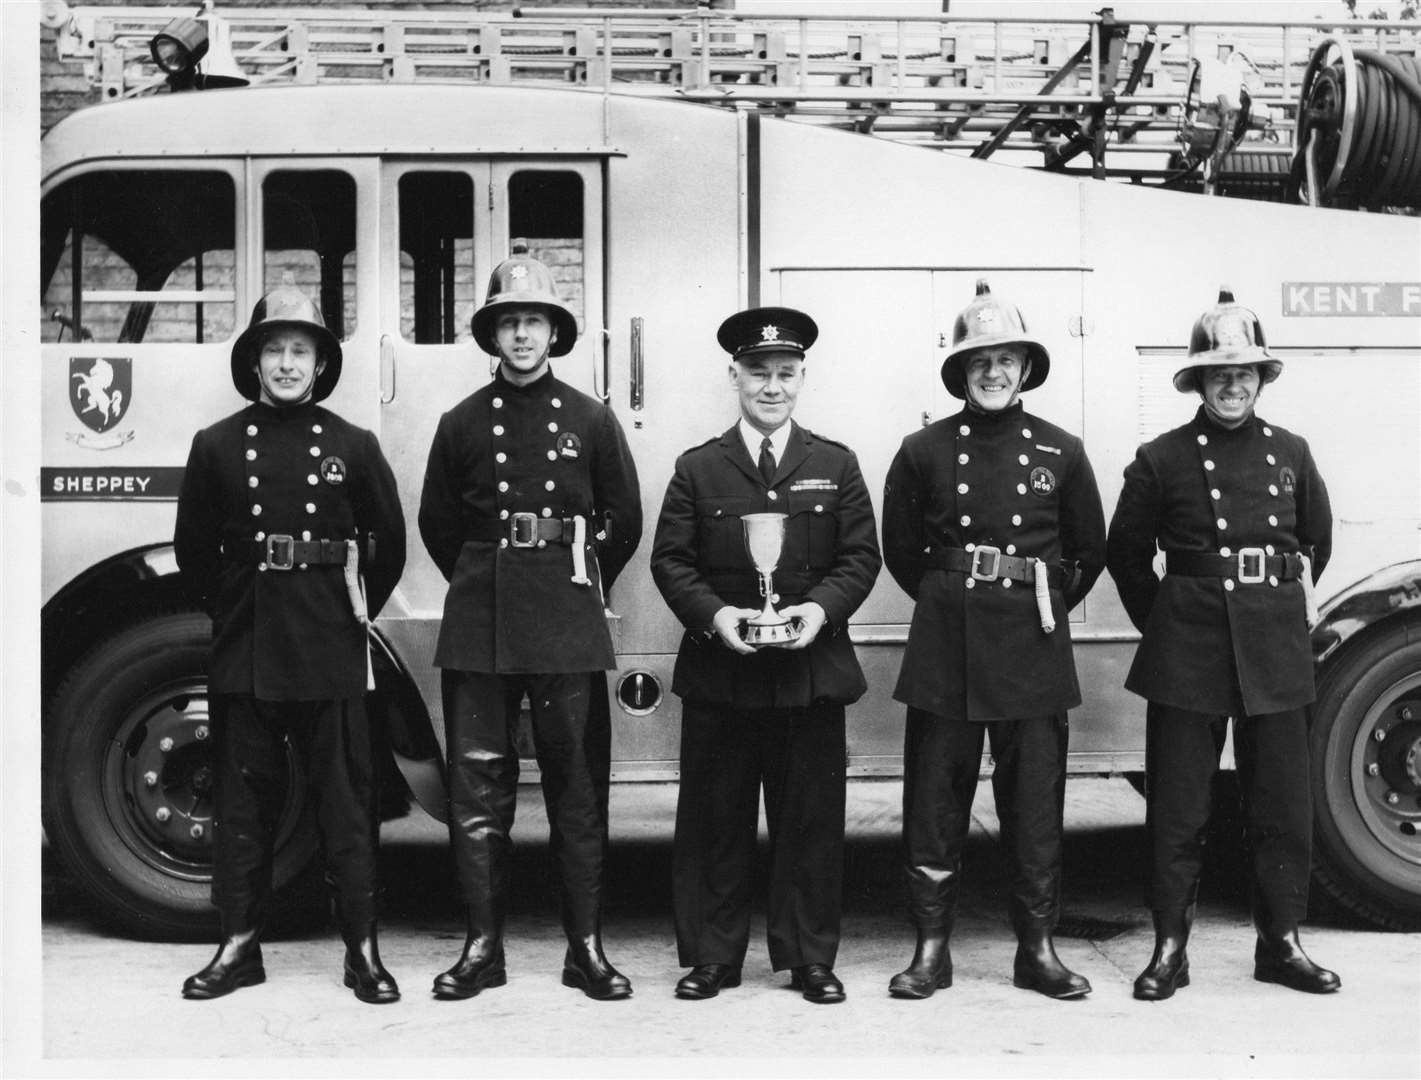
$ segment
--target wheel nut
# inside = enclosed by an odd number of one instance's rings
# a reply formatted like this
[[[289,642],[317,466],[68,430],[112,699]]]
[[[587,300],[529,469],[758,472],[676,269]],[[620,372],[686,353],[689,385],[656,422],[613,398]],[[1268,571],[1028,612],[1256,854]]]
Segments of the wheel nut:
[[[1374,730],[1373,736],[1376,741],[1381,742],[1386,739],[1387,734],[1386,729],[1378,728]]]
[[[207,725],[199,725],[195,730],[195,738],[200,741],[207,740],[209,733],[209,729]]]
[[[166,807],[159,807],[155,812],[156,819],[161,823],[165,823],[171,818],[171,811]]]
[[[166,753],[170,752],[173,748],[174,744],[172,737],[163,737],[159,743],[159,748],[161,752]]]
[[[205,832],[204,827],[200,824],[193,824],[190,829],[190,834],[193,839],[201,839]]]
[[[1380,770],[1378,764],[1374,762],[1367,766],[1367,773],[1371,776],[1377,776]]]
[[[1409,706],[1403,706],[1399,711],[1399,718],[1404,721],[1409,721],[1413,719],[1414,714],[1413,709]]]
[[[144,773],[143,779],[145,786],[151,788],[156,786],[158,782],[158,774],[151,770]]]
[[[1396,791],[1388,791],[1385,797],[1386,801],[1389,805],[1397,805],[1401,799]]]

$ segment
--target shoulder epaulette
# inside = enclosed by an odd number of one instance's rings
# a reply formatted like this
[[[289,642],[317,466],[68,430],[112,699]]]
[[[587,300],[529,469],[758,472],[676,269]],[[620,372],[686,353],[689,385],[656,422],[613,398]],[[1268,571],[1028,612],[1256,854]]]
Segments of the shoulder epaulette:
[[[844,443],[834,439],[829,438],[811,430],[806,428],[801,429],[807,438],[837,447],[849,453],[853,453],[852,449]]]

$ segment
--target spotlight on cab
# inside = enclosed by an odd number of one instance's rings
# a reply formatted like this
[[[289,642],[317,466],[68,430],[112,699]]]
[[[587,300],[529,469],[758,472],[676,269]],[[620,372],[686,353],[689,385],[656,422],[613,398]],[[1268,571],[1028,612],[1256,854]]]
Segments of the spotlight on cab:
[[[245,86],[249,83],[233,56],[225,23],[218,19],[185,17],[172,20],[150,40],[150,49],[154,62],[166,75],[169,86],[174,91]]]

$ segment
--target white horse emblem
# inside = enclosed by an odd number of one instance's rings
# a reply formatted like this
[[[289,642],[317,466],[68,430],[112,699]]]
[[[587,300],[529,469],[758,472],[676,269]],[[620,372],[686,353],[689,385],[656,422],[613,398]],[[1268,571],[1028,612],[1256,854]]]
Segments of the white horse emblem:
[[[103,432],[118,422],[126,412],[131,392],[131,360],[125,359],[112,360],[97,358],[85,369],[86,359],[74,358],[70,362],[71,374],[70,399],[76,416],[95,432]]]

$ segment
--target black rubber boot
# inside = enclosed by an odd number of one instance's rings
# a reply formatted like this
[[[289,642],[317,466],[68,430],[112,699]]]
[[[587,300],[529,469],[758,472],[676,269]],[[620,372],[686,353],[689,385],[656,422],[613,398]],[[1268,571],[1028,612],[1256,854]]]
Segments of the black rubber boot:
[[[183,998],[202,1000],[221,997],[243,987],[259,984],[265,981],[265,975],[258,930],[254,928],[233,929],[224,925],[222,940],[213,958],[203,969],[186,979],[182,988]]]
[[[495,898],[486,903],[466,905],[466,939],[461,956],[455,965],[435,978],[432,991],[437,998],[448,1000],[467,999],[486,989],[505,985],[507,981],[503,942],[506,905],[502,898]]]
[[[1068,999],[1081,997],[1091,992],[1091,986],[1087,979],[1069,970],[1060,960],[1055,951],[1050,929],[1046,925],[1032,924],[1018,928],[1018,946],[1014,962],[1013,985],[1019,988],[1029,989],[1055,999]]]
[[[562,985],[582,990],[587,996],[596,1000],[615,1000],[629,998],[633,992],[630,981],[613,967],[604,954],[599,928],[588,934],[570,935],[562,976]]]
[[[384,967],[379,956],[377,925],[373,920],[368,923],[342,926],[342,936],[346,946],[344,961],[344,985],[353,990],[355,997],[364,1002],[374,1004],[391,1003],[400,1000],[400,992],[395,980]]]
[[[930,998],[936,990],[952,987],[953,972],[949,946],[950,926],[917,928],[917,942],[914,955],[908,968],[892,977],[889,986],[890,995],[897,998],[920,999]]]
[[[1134,982],[1133,995],[1135,999],[1149,1001],[1165,1000],[1173,996],[1176,990],[1190,984],[1189,965],[1186,948],[1195,914],[1195,906],[1191,904],[1182,909],[1152,912],[1155,931],[1155,948],[1149,964]]]
[[[1279,984],[1298,991],[1317,994],[1331,993],[1340,989],[1341,983],[1338,974],[1314,964],[1303,950],[1299,940],[1296,926],[1266,928],[1260,924],[1255,952],[1254,976],[1257,981]]]

